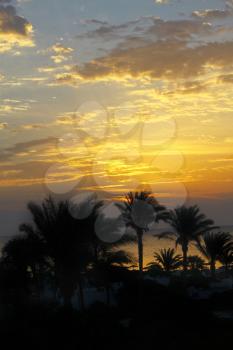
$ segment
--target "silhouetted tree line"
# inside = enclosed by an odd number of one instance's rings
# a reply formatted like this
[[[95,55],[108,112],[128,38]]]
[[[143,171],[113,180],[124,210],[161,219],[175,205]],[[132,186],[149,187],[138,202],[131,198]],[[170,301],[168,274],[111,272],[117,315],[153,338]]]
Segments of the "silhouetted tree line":
[[[87,280],[94,286],[104,288],[106,293],[106,304],[110,305],[112,284],[117,281],[121,282],[130,278],[129,274],[136,276],[140,299],[143,292],[143,280],[145,271],[151,272],[160,270],[170,272],[181,268],[185,273],[189,271],[198,271],[209,267],[213,278],[215,275],[217,261],[224,266],[227,273],[233,267],[233,246],[232,237],[229,233],[212,231],[217,229],[212,220],[208,219],[197,206],[182,206],[172,210],[168,210],[158,202],[150,192],[143,192],[128,193],[123,201],[116,204],[120,210],[124,223],[135,235],[126,234],[115,243],[105,243],[97,237],[95,230],[96,219],[101,216],[104,203],[97,200],[92,207],[89,217],[82,219],[77,219],[73,214],[77,208],[69,201],[56,201],[50,197],[46,199],[40,204],[31,202],[27,205],[32,218],[31,223],[25,223],[20,226],[20,233],[8,241],[3,248],[0,263],[0,291],[1,303],[5,305],[13,302],[18,303],[26,302],[28,296],[39,300],[44,287],[50,285],[52,290],[61,295],[64,303],[67,307],[71,307],[71,301],[74,294],[78,290],[81,311],[85,309],[85,284]],[[152,222],[164,221],[171,229],[155,236],[160,239],[174,239],[176,245],[181,247],[182,255],[176,253],[175,249],[162,249],[154,254],[154,260],[145,269],[143,262],[143,235],[150,230]],[[122,248],[126,244],[137,242],[138,248],[138,274],[130,270],[135,259]],[[189,256],[189,250],[190,244],[194,244],[205,259],[200,256]],[[104,222],[111,219],[105,217]],[[111,228],[111,222],[107,227]]]

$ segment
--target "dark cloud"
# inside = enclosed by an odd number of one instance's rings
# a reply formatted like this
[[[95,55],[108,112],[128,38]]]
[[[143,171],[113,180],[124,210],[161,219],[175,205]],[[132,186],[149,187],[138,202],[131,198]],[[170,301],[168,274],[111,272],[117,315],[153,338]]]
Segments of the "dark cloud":
[[[208,24],[204,20],[203,22],[196,18],[183,20],[167,21],[161,19],[153,16],[149,16],[147,17],[142,17],[135,20],[124,23],[117,25],[112,25],[108,24],[99,26],[93,30],[83,33],[77,36],[77,38],[82,39],[93,39],[106,40],[123,39],[123,40],[137,37],[138,39],[142,38],[153,41],[167,38],[172,39],[188,39],[193,38],[194,35],[213,35],[213,28]]]
[[[46,146],[50,145],[52,146],[56,144],[57,140],[57,138],[51,137],[47,138],[46,138],[34,140],[29,141],[15,144],[13,147],[2,150],[0,154],[0,161],[5,161],[10,159],[14,156],[20,153],[29,151],[32,147],[38,147],[48,145]]]
[[[18,15],[15,7],[12,3],[12,1],[0,0],[0,52],[6,52],[12,50],[13,46],[24,47],[29,47],[34,46],[33,42],[32,37],[33,28],[31,23],[26,19],[22,16]]]
[[[120,24],[116,25],[112,25],[107,22],[102,22],[94,19],[90,20],[85,24],[93,24],[97,25],[97,28],[88,31],[78,35],[77,36],[78,39],[97,39],[112,40],[117,39],[124,38],[130,34],[137,33],[139,34],[145,32],[146,27],[145,26],[153,21],[154,17],[140,17],[140,18]]]
[[[16,10],[12,5],[6,6],[1,6],[0,4],[0,33],[9,34],[11,33],[20,35],[25,36],[29,35],[28,34],[28,26],[30,25],[28,21],[24,18],[17,15]]]
[[[149,27],[145,33],[145,35],[150,35],[150,38],[153,34],[153,38],[162,39],[183,39],[181,40],[191,39],[195,35],[211,35],[212,31],[209,25],[205,23],[199,22],[201,21],[188,20],[166,21],[159,19],[154,19],[153,24]]]
[[[224,35],[229,39],[229,34],[230,28],[223,25],[213,25],[207,22],[207,18],[225,18],[226,14],[232,13],[232,9],[227,5],[224,10],[205,10],[193,13],[193,18],[177,20],[164,20],[155,16],[141,17],[135,20],[117,25],[112,25],[93,20],[97,26],[95,29],[80,35],[79,38],[100,40],[102,47],[106,49],[103,55],[85,63],[75,66],[70,71],[57,76],[57,83],[75,85],[80,80],[93,80],[123,77],[129,77],[136,78],[145,77],[153,79],[165,79],[172,80],[177,79],[194,80],[206,72],[206,66],[211,65],[216,66],[221,68],[232,65],[233,53],[233,42],[222,40]],[[205,88],[203,85],[195,84],[190,86],[183,86],[180,91],[186,93],[198,92]],[[110,45],[104,45],[109,40]]]
[[[209,64],[221,67],[232,65],[233,51],[233,42],[211,43],[195,47],[189,47],[185,41],[161,40],[154,43],[150,43],[140,47],[125,49],[116,48],[107,55],[87,63],[82,66],[76,66],[73,73],[84,79],[93,79],[107,77],[111,75],[119,75],[117,76],[129,75],[133,77],[146,76],[153,78],[165,78],[170,79],[196,77],[205,71],[205,65]]]
[[[0,166],[1,174],[7,173],[7,178],[10,179],[17,178],[15,177],[22,179],[34,179],[43,178],[46,172],[50,166],[54,164],[52,161],[31,161],[24,163],[7,165],[3,166]],[[5,178],[3,177],[5,176],[0,177],[0,181]]]
[[[86,19],[81,22],[84,24],[99,25],[104,25],[102,26],[108,25],[110,24],[106,21],[102,21],[97,19]]]

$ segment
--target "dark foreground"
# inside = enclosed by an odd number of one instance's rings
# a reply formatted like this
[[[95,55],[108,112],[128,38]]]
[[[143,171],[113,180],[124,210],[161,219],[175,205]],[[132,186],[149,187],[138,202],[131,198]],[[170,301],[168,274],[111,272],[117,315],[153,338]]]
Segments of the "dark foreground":
[[[143,348],[188,349],[192,348],[201,349],[223,348],[233,344],[233,321],[230,314],[233,310],[233,290],[229,290],[222,293],[213,294],[208,300],[194,300],[187,296],[185,286],[181,283],[175,286],[165,287],[149,281],[144,282],[142,300],[138,300],[138,284],[132,280],[123,286],[117,296],[117,306],[109,307],[104,303],[96,303],[87,310],[80,312],[68,307],[64,307],[51,303],[47,304],[23,299],[14,300],[1,306],[0,340],[6,349],[12,349],[16,346],[25,349],[54,349],[59,348],[73,350],[82,347],[86,349],[100,349]],[[223,313],[224,317],[218,315]]]

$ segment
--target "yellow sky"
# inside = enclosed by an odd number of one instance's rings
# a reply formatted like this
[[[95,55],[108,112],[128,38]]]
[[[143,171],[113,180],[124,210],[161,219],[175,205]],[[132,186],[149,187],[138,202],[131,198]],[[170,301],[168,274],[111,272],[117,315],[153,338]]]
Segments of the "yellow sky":
[[[68,195],[78,190],[100,191],[107,197],[116,197],[143,184],[148,185],[160,200],[171,207],[196,199],[225,200],[225,209],[229,206],[228,200],[233,198],[233,120],[232,116],[233,104],[233,29],[232,24],[233,10],[231,1],[172,1],[162,4],[149,0],[141,1],[135,0],[133,8],[130,1],[105,4],[100,0],[92,4],[72,0],[64,6],[63,0],[58,0],[56,8],[44,0],[40,7],[36,1],[18,2],[2,0],[0,4],[0,53],[1,57],[0,74],[0,189],[3,204],[8,194],[15,192],[15,199],[25,190],[24,202],[36,195],[35,186],[44,195],[49,192],[53,194]],[[54,13],[54,18],[48,17],[48,13]]]

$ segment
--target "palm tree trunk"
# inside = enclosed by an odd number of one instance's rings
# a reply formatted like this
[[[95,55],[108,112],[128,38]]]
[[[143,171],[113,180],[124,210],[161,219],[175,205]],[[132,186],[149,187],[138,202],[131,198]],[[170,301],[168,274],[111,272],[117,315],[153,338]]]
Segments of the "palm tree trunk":
[[[187,271],[188,262],[187,259],[188,248],[188,244],[186,242],[182,244],[183,261],[183,270],[186,271]]]
[[[139,271],[138,296],[138,301],[139,311],[141,308],[142,303],[143,287],[143,242],[142,238],[143,236],[143,232],[141,229],[137,231],[138,243],[138,259]]]
[[[110,296],[110,287],[107,283],[106,288],[106,303],[109,308],[110,306],[111,299]]]
[[[211,276],[214,278],[216,274],[216,271],[215,260],[211,260],[210,264]]]
[[[138,255],[139,271],[139,277],[141,281],[143,278],[143,243],[142,239],[143,235],[143,231],[142,230],[138,230],[137,232],[138,240]]]
[[[97,264],[98,260],[98,246],[95,242],[94,244],[94,263]]]
[[[82,312],[83,310],[84,312],[85,308],[84,294],[83,287],[82,278],[80,276],[79,283],[79,292],[80,304],[80,308]]]
[[[36,297],[38,298],[38,301],[40,297],[39,282],[39,281],[37,277],[36,267],[33,263],[31,266],[31,268],[33,277],[33,281],[36,293]]]

